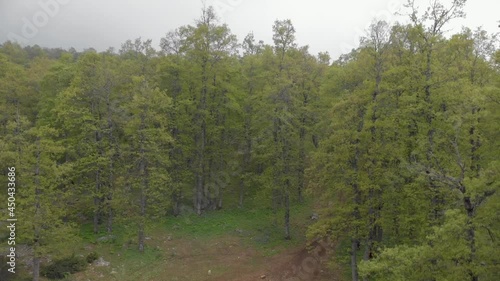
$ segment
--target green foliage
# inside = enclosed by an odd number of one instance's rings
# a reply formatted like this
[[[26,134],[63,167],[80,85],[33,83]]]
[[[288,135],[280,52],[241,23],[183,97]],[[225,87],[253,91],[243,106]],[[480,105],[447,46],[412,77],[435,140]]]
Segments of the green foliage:
[[[85,269],[87,264],[85,259],[74,255],[68,257],[54,261],[50,264],[41,268],[41,275],[51,279],[62,279],[68,277],[68,275],[79,272]]]
[[[357,263],[362,257],[361,274],[371,280],[469,280],[488,279],[495,270],[497,261],[479,253],[488,252],[497,234],[494,230],[498,224],[490,221],[491,214],[484,212],[496,199],[498,188],[492,167],[499,152],[495,126],[498,103],[486,103],[491,87],[498,89],[495,83],[498,73],[487,60],[492,57],[497,47],[496,35],[490,36],[480,30],[473,32],[466,30],[447,39],[442,36],[441,29],[445,22],[454,17],[459,17],[463,1],[453,1],[454,12],[435,19],[434,29],[424,25],[430,19],[426,13],[421,20],[413,13],[413,25],[388,27],[382,23],[372,25],[369,35],[360,47],[334,64],[325,78],[322,90],[333,98],[333,106],[328,111],[328,121],[321,125],[327,133],[308,171],[309,184],[312,193],[319,196],[323,206],[323,219],[310,228],[309,237],[331,236],[347,247],[347,241],[352,241],[349,249],[353,280],[357,280]],[[440,14],[442,7],[439,3],[428,10]]]
[[[243,40],[244,54],[238,54],[238,41],[227,25],[219,22],[212,7],[204,8],[199,20],[170,32],[161,41],[162,52],[155,51],[150,40],[125,41],[119,53],[87,51],[82,53],[27,47],[8,42],[0,46],[0,162],[15,166],[22,191],[16,195],[16,209],[20,221],[18,241],[32,248],[35,261],[50,255],[55,259],[72,252],[78,238],[103,248],[139,244],[139,250],[147,249],[146,234],[154,230],[155,223],[167,220],[164,227],[177,235],[200,239],[237,232],[260,246],[279,245],[284,236],[302,242],[309,197],[313,197],[321,219],[309,228],[308,238],[329,237],[337,239],[342,262],[351,262],[353,280],[357,278],[358,261],[361,276],[376,280],[494,280],[498,268],[500,144],[499,56],[497,36],[469,29],[445,38],[443,28],[449,20],[462,16],[463,0],[456,0],[448,11],[438,1],[421,16],[412,9],[408,25],[374,22],[360,47],[329,65],[329,54],[310,55],[308,47],[295,44],[295,29],[290,20],[277,20],[273,26],[273,46],[256,41],[252,33]],[[55,262],[43,273],[60,278],[79,267],[78,257]],[[149,261],[160,260],[161,255],[147,250],[144,254]],[[98,256],[92,252],[85,259],[90,262]],[[129,248],[129,259],[138,252]],[[82,225],[78,236],[75,225]],[[407,8],[414,9],[412,0]]]

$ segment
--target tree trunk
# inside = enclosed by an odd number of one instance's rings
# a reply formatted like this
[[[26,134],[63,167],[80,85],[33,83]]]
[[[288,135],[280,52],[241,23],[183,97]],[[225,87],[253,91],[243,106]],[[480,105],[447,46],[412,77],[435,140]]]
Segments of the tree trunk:
[[[94,208],[93,226],[93,230],[94,234],[98,234],[99,230],[100,209],[100,205],[101,201],[98,195],[100,191],[100,169],[98,168],[95,175],[96,181],[95,185],[95,189],[96,195],[94,195]]]
[[[111,234],[113,230],[113,220],[114,216],[113,209],[110,207],[108,211],[107,229],[108,234]]]
[[[33,259],[33,281],[39,281],[40,271],[40,258],[36,256]]]
[[[466,196],[464,199],[464,206],[467,212],[468,219],[467,220],[467,239],[469,243],[469,248],[470,252],[469,261],[468,259],[469,266],[472,266],[475,261],[476,257],[475,228],[473,224],[473,220],[474,216],[475,208],[474,204],[471,201],[470,197]],[[471,281],[478,281],[478,276],[473,269],[469,269],[468,275],[469,275]],[[465,196],[465,191],[464,194]]]
[[[288,192],[285,192],[285,214],[284,218],[285,228],[285,238],[286,240],[290,240],[291,239],[290,228],[290,203],[289,196]]]
[[[144,243],[145,239],[144,228],[145,213],[146,203],[145,185],[147,184],[145,177],[144,170],[145,172],[145,166],[142,160],[141,162],[141,171],[142,171],[141,175],[143,178],[143,184],[141,188],[140,201],[140,220],[138,226],[138,242],[139,252],[144,252]]]
[[[363,260],[365,261],[369,261],[372,257],[373,236],[373,231],[370,231],[368,238],[366,239],[365,252],[364,250]],[[363,281],[368,281],[368,278],[364,276]]]
[[[307,122],[306,113],[301,113],[304,115],[300,119],[301,126],[299,136],[299,155],[298,184],[297,188],[298,194],[298,199],[299,203],[303,203],[304,201],[303,195],[304,183],[305,164],[306,160],[306,156],[305,141],[307,134],[306,126]],[[304,85],[302,85],[302,90],[304,91],[303,98],[303,106],[305,111],[307,107],[309,102],[309,98],[307,94]]]
[[[172,211],[174,216],[178,216],[180,213],[180,205],[181,191],[177,190],[175,191],[174,191],[172,195],[173,207]]]
[[[276,226],[277,225],[277,221],[276,216],[279,208],[281,204],[281,202],[280,197],[284,194],[280,194],[280,190],[278,188],[282,184],[279,179],[281,176],[281,171],[277,171],[277,169],[275,166],[274,171],[274,186],[272,192],[272,203],[274,218],[274,225]],[[273,134],[275,149],[277,153],[279,150],[279,137],[280,123],[278,117],[274,117],[276,118],[273,118]],[[275,161],[278,161],[279,156],[277,154],[276,157]],[[275,113],[279,111],[277,108],[274,109]]]
[[[145,239],[144,228],[144,224],[143,222],[139,222],[138,239],[138,248],[139,252],[143,253],[144,251],[144,243]]]
[[[196,195],[196,202],[195,209],[197,214],[200,215],[202,214],[202,206],[204,199],[203,194],[204,196],[205,176],[204,165],[205,159],[205,155],[206,133],[206,126],[205,121],[202,121],[201,125],[199,153],[198,158],[198,165],[196,174],[197,178]],[[204,104],[202,107],[204,111]]]
[[[198,157],[198,165],[196,174],[197,178],[196,197],[196,202],[195,209],[197,214],[200,215],[202,214],[202,210],[204,198],[204,188],[206,183],[205,180],[205,153],[207,141],[206,130],[207,132],[207,125],[205,120],[205,116],[207,107],[208,84],[207,67],[208,59],[203,57],[202,62],[202,87],[200,101],[199,106],[199,110],[203,112],[198,115],[200,130]]]
[[[202,123],[201,128],[200,145],[198,161],[197,179],[195,207],[196,213],[201,216],[204,198],[205,177],[204,176],[204,165],[205,157],[204,159],[205,145],[205,130],[206,130],[204,121]]]
[[[113,193],[113,187],[114,189],[113,182],[113,174],[114,166],[113,161],[111,158],[109,169],[110,169],[109,173],[110,173],[109,177],[108,190],[108,194],[106,198],[107,200],[106,207],[107,205],[107,213],[108,211],[107,218],[107,231],[109,234],[112,233],[113,229],[113,219],[114,214],[112,205]]]
[[[239,188],[240,186],[239,191],[239,208],[243,208],[244,192],[244,180],[242,179],[240,179]]]
[[[468,224],[467,237],[469,241],[469,245],[471,253],[470,256],[470,260],[469,262],[471,266],[474,263],[475,259],[476,246],[475,245],[475,229],[472,223],[469,218]],[[478,275],[474,271],[473,269],[469,269],[469,276],[471,281],[478,281],[479,279]]]
[[[432,52],[433,44],[428,42],[429,39],[425,39],[427,44],[426,62],[425,77],[425,96],[424,100],[426,103],[427,110],[425,117],[430,129],[429,129],[427,133],[428,141],[428,145],[426,157],[429,164],[433,161],[434,147],[434,140],[435,130],[432,125],[433,121],[432,110],[431,87],[432,74]],[[432,202],[433,210],[433,218],[436,223],[439,223],[439,220],[443,218],[443,213],[442,208],[444,204],[444,199],[437,185],[433,179],[429,178],[429,185],[433,193]]]
[[[141,194],[141,221],[139,222],[138,231],[138,246],[139,252],[143,253],[144,251],[144,243],[145,239],[144,228],[144,207],[145,205],[144,194]]]
[[[221,179],[220,178],[216,184],[216,193],[217,191],[216,198],[216,208],[217,210],[221,210],[223,206],[223,189],[225,184],[228,179],[224,178]],[[223,169],[222,167],[221,169]]]
[[[279,205],[279,201],[280,193],[278,189],[274,188],[273,187],[272,194],[272,202],[273,220],[273,226],[277,226],[278,224],[277,220],[277,216]]]
[[[353,200],[354,208],[353,217],[355,221],[361,221],[361,215],[359,209],[362,203],[362,196],[359,184],[356,182],[352,184],[354,197]],[[352,281],[359,281],[358,273],[357,264],[357,256],[356,252],[358,247],[359,242],[359,238],[352,238],[351,249],[351,261]],[[360,140],[358,137],[355,141],[355,150],[352,161],[351,166],[354,172],[358,173],[359,168],[358,165],[360,154],[361,154],[359,146]],[[358,133],[362,132],[364,127],[364,123],[365,109],[360,109],[358,112],[358,116],[360,121],[357,129]],[[356,225],[354,233],[353,232],[354,237],[358,237],[359,233],[358,227]]]
[[[140,176],[142,180],[140,196],[140,219],[138,227],[138,242],[139,252],[143,253],[145,247],[144,243],[145,237],[144,231],[146,216],[146,204],[147,196],[146,192],[148,188],[148,176],[146,158],[144,144],[145,141],[143,131],[145,125],[144,114],[141,118],[142,125],[141,123],[140,142],[140,153],[141,157],[140,164]]]
[[[37,152],[37,158],[35,172],[35,211],[34,218],[35,216],[34,235],[34,252],[35,250],[33,261],[33,281],[38,281],[40,273],[40,259],[37,255],[36,251],[37,251],[40,245],[39,237],[40,233],[40,227],[39,223],[41,223],[40,218],[39,219],[41,205],[40,198],[41,193],[40,184],[40,153],[41,155],[40,146],[40,139],[38,136],[36,140]]]
[[[239,202],[239,208],[243,208],[245,190],[245,186],[247,178],[246,175],[250,172],[249,165],[250,167],[252,149],[251,130],[251,122],[250,118],[252,110],[251,107],[247,107],[247,112],[248,116],[245,121],[245,134],[246,138],[245,153],[243,163],[243,167],[241,171],[244,175],[238,175],[243,178],[240,179]]]
[[[304,183],[305,163],[306,154],[305,152],[304,141],[304,137],[303,139],[301,135],[300,142],[300,157],[299,161],[298,182],[297,189],[298,195],[298,199],[299,203],[303,203],[304,201],[303,195]]]
[[[303,192],[302,193],[304,182],[304,173],[303,175],[304,170],[302,170],[299,172],[298,195],[298,199],[299,203],[304,203]]]
[[[203,189],[203,178],[200,170],[200,172],[197,173],[197,183],[196,192],[195,209],[197,214],[200,215],[201,215],[202,211],[202,207]],[[200,169],[202,169],[201,166]]]
[[[352,281],[359,281],[357,265],[357,256],[356,251],[357,253],[358,240],[356,239],[352,239],[351,244],[351,265]]]
[[[221,176],[226,174],[222,172],[224,168],[223,161],[222,157],[221,157],[220,161],[219,169],[222,173],[217,176],[215,184],[216,186],[216,193],[214,205],[216,210],[221,210],[223,205],[223,189],[226,184],[227,184],[226,181],[228,181],[228,178]]]
[[[113,215],[114,217],[113,208],[111,202],[113,198],[114,188],[114,167],[115,157],[117,157],[117,145],[113,133],[114,129],[112,117],[112,111],[110,98],[111,88],[109,77],[106,84],[106,92],[107,120],[109,149],[112,153],[109,160],[109,171],[107,197],[106,196],[107,201],[106,205],[108,214],[107,227],[107,232],[112,234],[113,228],[112,226],[113,222]]]

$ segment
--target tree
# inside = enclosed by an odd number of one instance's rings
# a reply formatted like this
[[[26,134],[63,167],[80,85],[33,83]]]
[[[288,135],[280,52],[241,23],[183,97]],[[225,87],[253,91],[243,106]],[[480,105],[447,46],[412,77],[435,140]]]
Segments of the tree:
[[[453,19],[465,17],[464,8],[466,0],[453,0],[449,7],[447,7],[437,0],[433,1],[425,12],[419,18],[418,9],[415,5],[414,0],[409,0],[406,7],[410,9],[409,17],[412,22],[416,32],[415,34],[421,41],[418,47],[423,55],[421,59],[425,62],[422,66],[421,72],[423,77],[417,84],[419,88],[415,90],[419,92],[423,90],[423,95],[422,100],[424,103],[420,114],[427,122],[427,135],[424,137],[428,139],[426,157],[427,161],[431,161],[434,147],[433,146],[435,130],[433,124],[434,118],[432,110],[430,110],[433,106],[433,97],[432,92],[435,88],[435,79],[434,75],[441,70],[434,69],[434,55],[437,50],[443,37],[443,27]],[[434,216],[436,220],[440,218],[442,211],[438,205],[442,202],[443,198],[431,178],[429,184],[435,191],[435,195],[433,199],[434,205]]]
[[[274,209],[276,209],[278,204],[283,203],[285,208],[284,221],[285,239],[291,239],[290,228],[290,193],[292,188],[297,185],[297,180],[294,171],[296,169],[294,164],[298,156],[298,143],[299,135],[297,129],[299,120],[296,119],[297,107],[297,99],[295,95],[290,75],[292,66],[287,54],[296,46],[295,41],[295,30],[290,20],[284,20],[282,21],[276,20],[273,26],[273,36],[275,55],[277,57],[278,69],[274,69],[275,80],[276,86],[271,88],[268,98],[273,106],[272,112],[270,117],[272,121],[269,125],[271,126],[273,152],[271,158],[271,166],[267,168],[272,169],[273,185],[273,201]]]
[[[196,26],[186,26],[168,34],[162,41],[163,48],[170,53],[181,53],[186,62],[182,64],[190,73],[186,75],[187,93],[178,97],[184,99],[180,102],[190,107],[187,113],[190,119],[183,119],[197,125],[189,132],[195,143],[190,155],[185,156],[190,164],[195,180],[193,192],[193,206],[197,214],[201,215],[204,210],[217,209],[222,209],[223,187],[218,180],[232,168],[226,163],[232,149],[237,144],[231,143],[231,137],[234,127],[230,126],[229,118],[235,111],[235,94],[231,84],[232,74],[231,69],[236,63],[235,57],[236,49],[236,38],[225,24],[220,25],[212,6],[203,9],[201,18],[196,22]],[[183,133],[188,133],[185,129]]]
[[[258,156],[255,149],[256,142],[259,142],[259,132],[262,128],[259,125],[257,115],[261,106],[260,98],[265,90],[266,86],[269,82],[263,65],[264,63],[263,53],[264,49],[263,42],[256,43],[253,33],[249,33],[245,38],[243,42],[243,47],[245,54],[241,59],[242,83],[241,87],[245,94],[241,101],[243,124],[243,130],[239,133],[242,135],[241,140],[242,161],[241,166],[242,166],[239,185],[239,208],[243,207],[245,195],[250,192],[249,187],[256,182],[254,178],[260,174],[256,167]]]
[[[19,221],[23,222],[19,227],[20,240],[32,247],[34,253],[33,262],[33,281],[39,280],[41,259],[50,255],[56,257],[61,254],[65,254],[74,249],[68,248],[67,244],[71,245],[77,238],[74,231],[74,224],[67,221],[68,211],[66,204],[68,195],[63,187],[67,183],[66,179],[71,170],[68,165],[60,162],[65,149],[54,140],[57,136],[57,132],[52,128],[44,126],[37,126],[23,133],[24,141],[21,148],[22,152],[20,162],[16,164],[18,176],[26,178],[18,192],[19,205],[15,212],[19,214]]]
[[[93,217],[94,233],[98,233],[105,211],[106,201],[111,199],[110,193],[112,189],[112,171],[114,150],[108,148],[113,146],[113,125],[110,99],[112,78],[105,70],[103,59],[98,54],[90,52],[82,56],[78,63],[75,75],[71,82],[71,86],[58,94],[54,110],[57,124],[65,137],[64,143],[66,147],[73,147],[68,152],[66,160],[74,163],[74,182],[79,190],[84,195],[90,195],[94,204]]]
[[[145,246],[145,226],[151,213],[148,214],[148,209],[153,211],[152,214],[157,216],[162,214],[170,202],[169,197],[170,190],[169,181],[169,176],[167,172],[168,162],[168,155],[164,152],[168,147],[171,137],[168,131],[167,114],[170,103],[168,96],[157,88],[152,88],[144,76],[137,76],[133,78],[131,88],[133,92],[132,98],[125,106],[127,114],[127,124],[125,128],[125,135],[128,140],[125,159],[130,163],[126,169],[132,173],[128,178],[128,184],[130,200],[135,203],[132,212],[134,220],[138,227],[138,248],[140,252],[144,252]]]

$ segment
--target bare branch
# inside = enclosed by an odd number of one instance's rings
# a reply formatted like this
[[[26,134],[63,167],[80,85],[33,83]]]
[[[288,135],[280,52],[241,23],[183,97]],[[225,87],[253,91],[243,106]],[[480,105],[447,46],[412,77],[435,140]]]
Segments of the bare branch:
[[[452,188],[457,189],[463,193],[465,192],[465,189],[461,181],[461,180],[451,176],[445,174],[444,171],[439,172],[434,169],[418,164],[413,164],[415,165],[411,165],[417,172],[432,179],[438,180],[440,182],[447,185]]]
[[[465,165],[462,159],[459,149],[456,137],[451,141],[453,147],[455,151],[455,155],[457,159],[457,164],[461,170],[460,181],[464,181],[463,180],[465,176]]]

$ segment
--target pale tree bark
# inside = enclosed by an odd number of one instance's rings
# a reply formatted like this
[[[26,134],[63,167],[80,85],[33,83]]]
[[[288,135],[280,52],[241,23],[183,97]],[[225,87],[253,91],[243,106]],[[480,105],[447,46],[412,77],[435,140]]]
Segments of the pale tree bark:
[[[359,237],[359,230],[357,226],[353,230],[352,236],[351,251],[351,261],[352,281],[358,281],[359,279],[357,264],[357,254],[356,252],[360,241]],[[358,182],[351,183],[354,196],[353,200],[354,206],[353,217],[355,221],[359,221],[362,219],[359,208],[362,203],[362,196],[360,188]],[[355,147],[355,151],[353,157],[351,161],[351,167],[356,175],[359,171],[359,160],[361,152],[360,151],[360,139],[356,138],[354,141]],[[358,114],[359,121],[357,129],[358,133],[362,132],[365,124],[364,120],[366,109],[362,108],[363,109],[359,109]]]
[[[352,239],[351,242],[351,269],[352,281],[359,281],[359,277],[357,267],[357,255],[356,253],[359,242],[357,239]]]
[[[285,225],[285,238],[286,240],[290,240],[291,239],[290,226],[290,201],[288,192],[285,191],[285,213],[284,217]]]
[[[41,201],[40,197],[41,193],[40,182],[40,153],[41,155],[40,146],[40,139],[41,138],[37,137],[36,142],[36,147],[37,151],[36,155],[35,180],[35,212],[34,216],[35,220],[34,227],[34,246],[33,269],[33,281],[38,281],[40,274],[40,258],[37,252],[40,246],[39,235],[40,237],[40,220],[39,216],[40,216]]]
[[[245,136],[244,145],[243,168],[242,171],[243,175],[241,175],[240,183],[239,196],[239,207],[242,208],[244,203],[244,198],[246,187],[245,185],[248,178],[244,177],[250,173],[249,167],[251,162],[252,156],[252,116],[254,111],[252,106],[249,101],[245,108],[245,115],[246,113],[244,124],[244,132]],[[253,87],[251,84],[248,94],[249,98],[253,96]],[[251,71],[252,76],[254,71]]]
[[[138,224],[138,242],[139,252],[144,252],[145,244],[145,230],[146,210],[148,183],[147,158],[145,154],[145,137],[143,131],[145,127],[145,119],[144,114],[141,117],[140,140],[140,153],[141,157],[139,170],[141,179],[140,200],[140,220]]]
[[[199,125],[200,127],[200,131],[198,139],[197,165],[196,175],[197,181],[195,197],[195,209],[197,214],[200,215],[202,214],[202,210],[205,198],[204,195],[204,190],[206,183],[205,159],[207,139],[207,126],[205,118],[207,107],[208,84],[207,69],[208,60],[206,57],[202,59],[202,87],[200,101],[198,107],[202,112],[202,114],[198,114]]]
[[[390,32],[389,27],[384,21],[379,21],[371,25],[370,34],[370,42],[373,49],[373,54],[375,62],[374,64],[375,88],[372,95],[372,101],[371,101],[373,112],[371,116],[371,126],[370,130],[371,136],[371,141],[375,146],[377,141],[377,132],[376,123],[378,119],[377,112],[378,114],[378,98],[381,92],[380,87],[382,80],[382,76],[384,68],[384,54],[388,44],[389,44],[389,36]],[[365,248],[363,256],[363,260],[367,261],[372,258],[373,244],[375,238],[376,232],[375,218],[378,214],[379,207],[376,203],[381,196],[381,192],[378,192],[370,188],[368,192],[368,196],[367,201],[369,205],[368,220],[368,234],[365,240]],[[377,155],[371,155],[372,159],[370,160],[373,166],[380,165],[376,159]],[[372,181],[376,181],[371,175],[370,177]],[[363,280],[367,281],[368,277],[364,277]]]
[[[107,120],[107,125],[109,146],[108,147],[112,154],[110,157],[108,169],[109,169],[108,181],[107,185],[108,187],[106,199],[107,223],[107,232],[112,234],[113,228],[113,224],[114,212],[113,208],[112,203],[114,192],[114,170],[115,160],[118,156],[118,145],[114,135],[114,126],[112,118],[112,110],[110,97],[112,84],[108,77],[105,89],[106,94]]]

